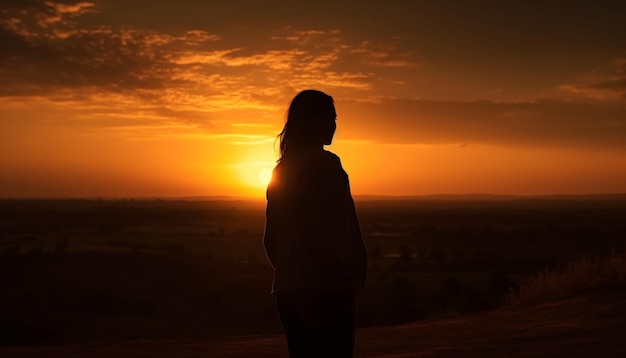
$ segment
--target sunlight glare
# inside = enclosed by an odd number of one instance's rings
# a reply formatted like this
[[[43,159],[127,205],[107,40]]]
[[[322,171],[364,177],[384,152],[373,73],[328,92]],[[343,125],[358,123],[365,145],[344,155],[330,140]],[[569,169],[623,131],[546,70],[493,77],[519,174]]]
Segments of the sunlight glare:
[[[266,186],[270,183],[272,176],[272,170],[268,168],[264,168],[259,171],[258,178],[261,184],[263,184],[265,186]]]

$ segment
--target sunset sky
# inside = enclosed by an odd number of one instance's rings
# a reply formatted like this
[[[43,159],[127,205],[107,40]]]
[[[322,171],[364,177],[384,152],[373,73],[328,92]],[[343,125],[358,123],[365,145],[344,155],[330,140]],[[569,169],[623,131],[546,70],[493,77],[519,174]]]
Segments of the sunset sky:
[[[220,195],[264,197],[263,178],[276,163],[276,134],[281,130],[290,99],[302,89],[319,88],[334,97],[338,116],[335,142],[328,149],[338,154],[350,176],[353,194],[409,195],[482,193],[527,195],[556,194],[626,193],[626,1],[389,1],[124,0],[74,1],[2,0],[0,7],[0,197],[122,197]]]

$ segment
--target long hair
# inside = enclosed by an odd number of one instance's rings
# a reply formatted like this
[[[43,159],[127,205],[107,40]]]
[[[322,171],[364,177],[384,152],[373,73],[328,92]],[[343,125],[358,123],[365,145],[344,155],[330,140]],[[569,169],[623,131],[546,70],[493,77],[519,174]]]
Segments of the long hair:
[[[301,92],[296,95],[291,102],[287,114],[287,120],[282,130],[277,136],[280,142],[279,149],[280,150],[279,163],[288,153],[290,155],[323,143],[323,127],[325,117],[331,116],[331,111],[334,111],[334,102],[332,97],[320,91],[309,89]]]

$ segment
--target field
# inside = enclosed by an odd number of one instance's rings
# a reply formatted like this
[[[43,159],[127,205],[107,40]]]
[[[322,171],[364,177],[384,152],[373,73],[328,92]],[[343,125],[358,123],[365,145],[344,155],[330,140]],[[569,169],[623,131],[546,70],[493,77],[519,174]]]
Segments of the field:
[[[271,270],[266,261],[261,242],[264,220],[264,203],[259,201],[225,200],[6,200],[0,201],[0,344],[5,346],[67,344],[99,341],[122,341],[144,339],[188,339],[226,337],[245,334],[275,334],[281,331],[270,293]],[[558,267],[580,257],[604,255],[623,250],[626,242],[626,196],[585,196],[517,198],[495,197],[357,198],[357,209],[370,259],[368,286],[359,298],[359,323],[361,327],[393,325],[414,321],[440,319],[499,307],[531,275],[540,270]]]

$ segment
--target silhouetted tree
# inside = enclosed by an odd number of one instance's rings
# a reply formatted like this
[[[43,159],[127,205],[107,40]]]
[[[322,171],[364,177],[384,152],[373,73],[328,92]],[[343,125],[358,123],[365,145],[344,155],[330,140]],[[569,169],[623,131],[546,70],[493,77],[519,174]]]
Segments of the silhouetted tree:
[[[407,246],[404,245],[399,248],[400,258],[400,260],[408,265],[412,264],[413,253],[411,248]]]
[[[30,251],[30,254],[37,255],[42,254],[44,250],[43,251],[43,246],[40,242],[38,245],[33,247]]]
[[[442,265],[444,264],[446,260],[446,256],[444,252],[439,250],[434,250],[430,252],[429,259],[438,265]]]

